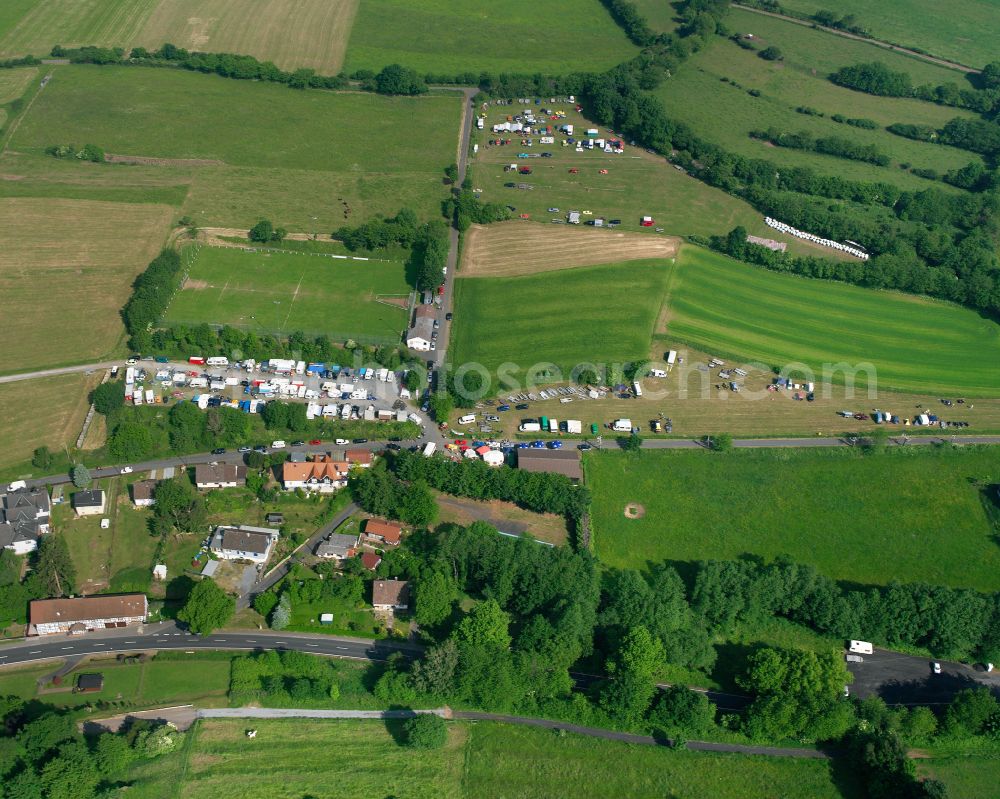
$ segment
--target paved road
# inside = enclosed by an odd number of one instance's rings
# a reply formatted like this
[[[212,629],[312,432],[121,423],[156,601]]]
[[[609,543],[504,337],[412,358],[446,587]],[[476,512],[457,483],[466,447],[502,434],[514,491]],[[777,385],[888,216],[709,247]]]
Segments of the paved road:
[[[445,718],[450,717],[450,711],[446,708],[416,710],[412,709],[367,710],[300,709],[264,708],[225,708],[197,709],[197,718],[217,719],[222,718],[272,719],[301,718],[340,719],[407,719],[419,715],[435,715]]]
[[[949,703],[957,692],[966,688],[984,686],[989,687],[1000,699],[1000,674],[996,671],[989,673],[959,662],[938,661],[942,668],[942,674],[933,674],[933,659],[877,649],[870,655],[863,655],[863,663],[848,663],[848,668],[854,676],[854,681],[850,688],[851,694],[861,698],[877,695],[890,704],[935,706]]]
[[[114,366],[122,366],[122,360],[71,366],[0,376],[0,384],[40,378],[109,369]]]
[[[817,28],[829,33],[845,38],[863,42],[928,62],[966,73],[979,74],[980,71],[962,64],[933,56],[883,41],[820,25],[810,20],[804,20],[774,12],[742,5],[738,3],[732,3],[732,6],[748,11],[780,19],[792,23],[812,28]]]

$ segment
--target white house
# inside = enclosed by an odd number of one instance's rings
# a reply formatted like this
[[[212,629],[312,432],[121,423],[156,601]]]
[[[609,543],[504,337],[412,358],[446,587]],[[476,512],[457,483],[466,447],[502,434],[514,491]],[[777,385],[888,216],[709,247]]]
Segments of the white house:
[[[31,489],[21,488],[0,494],[0,547],[13,550],[17,555],[24,555],[36,549],[40,535],[49,532],[51,505],[48,493],[45,489]]]
[[[434,317],[436,313],[435,305],[419,305],[415,311],[413,324],[408,332],[406,343],[408,348],[418,351],[429,351],[431,347]]]
[[[96,630],[125,627],[144,622],[148,611],[147,599],[144,594],[135,593],[116,595],[97,595],[84,597],[34,600],[30,603],[28,635],[45,635],[62,633],[79,634]]]
[[[195,485],[200,489],[227,488],[245,485],[247,470],[243,464],[219,464],[215,465],[202,464],[195,466]]]
[[[392,610],[407,610],[409,600],[409,585],[408,581],[392,580],[374,580],[372,591],[372,603],[375,610],[387,611]]]
[[[266,563],[280,532],[276,529],[247,526],[232,527],[221,526],[216,529],[210,545],[210,550],[216,557],[226,560],[245,560],[260,564]]]
[[[104,515],[106,504],[106,496],[104,491],[100,489],[79,491],[73,494],[72,499],[72,504],[75,511],[78,516],[98,515]]]

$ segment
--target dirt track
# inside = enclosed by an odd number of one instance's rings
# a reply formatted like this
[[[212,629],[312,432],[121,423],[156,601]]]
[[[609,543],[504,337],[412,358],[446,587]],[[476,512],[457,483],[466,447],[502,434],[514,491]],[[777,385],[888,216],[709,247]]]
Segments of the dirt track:
[[[224,161],[213,159],[173,159],[115,154],[107,153],[105,157],[105,163],[150,166],[196,167],[219,166],[225,165]]]
[[[545,225],[518,221],[512,221],[488,226],[473,225],[466,235],[459,275],[463,277],[489,277],[526,275],[574,267],[604,264],[619,261],[654,258],[671,258],[676,255],[680,242],[677,238],[647,234],[625,233],[586,227]]]

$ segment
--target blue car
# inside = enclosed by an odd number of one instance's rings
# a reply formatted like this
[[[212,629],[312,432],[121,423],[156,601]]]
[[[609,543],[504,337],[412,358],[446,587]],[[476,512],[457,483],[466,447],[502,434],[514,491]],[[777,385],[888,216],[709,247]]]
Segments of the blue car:
[[[497,411],[500,412],[510,411],[510,406],[506,404],[505,404],[498,406]]]
[[[556,440],[549,442],[548,446],[552,449],[560,449],[562,446],[562,441]]]
[[[539,440],[538,440],[531,442],[530,446],[532,447],[530,448],[544,448],[545,446],[544,442]]]
[[[525,442],[521,442],[517,444],[517,449],[522,449],[529,448],[529,444]]]

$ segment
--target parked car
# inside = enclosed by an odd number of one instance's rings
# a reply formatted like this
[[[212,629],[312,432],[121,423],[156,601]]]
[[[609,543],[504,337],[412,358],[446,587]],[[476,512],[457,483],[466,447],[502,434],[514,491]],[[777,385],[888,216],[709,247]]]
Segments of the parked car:
[[[546,210],[551,213],[557,213],[561,210],[560,209],[556,207],[551,207]]]
[[[283,440],[276,440],[272,442],[271,447],[274,449],[282,449],[286,447],[286,442]]]
[[[238,448],[237,452],[240,453],[247,453],[251,451],[251,447],[247,446],[242,446]]]
[[[303,446],[305,445],[305,441],[301,440],[297,440],[292,442],[292,446]]]
[[[936,661],[932,663],[933,674],[942,674],[942,667],[940,663]]]
[[[336,440],[335,438],[335,444],[339,446],[343,446],[349,444],[347,443],[351,443],[346,439],[341,438],[337,438]]]
[[[227,453],[225,448],[217,448],[212,450],[212,454],[215,455],[219,455]]]
[[[520,403],[522,404],[518,404],[514,407],[518,410],[527,410],[530,406],[526,403]]]
[[[395,443],[387,443],[386,448],[390,450],[398,451],[402,448],[399,444]]]
[[[550,449],[558,449],[562,448],[562,441],[554,440],[555,441],[550,441],[548,445]]]
[[[308,442],[310,446],[317,446],[322,444],[322,440],[318,439],[313,439]]]
[[[254,451],[259,453],[266,454],[268,450],[265,446],[261,445],[258,445],[254,447]]]
[[[586,442],[585,442],[578,445],[577,448],[582,451],[587,451],[593,449],[592,445]]]
[[[451,321],[453,317],[453,316],[452,312],[447,312],[445,316],[446,321]]]
[[[133,472],[133,467],[129,466],[123,466],[120,470],[120,474],[125,475],[125,474],[129,474]]]
[[[498,412],[503,412],[508,411],[510,410],[510,406],[506,404],[502,404],[497,407]]]
[[[353,443],[358,444],[363,444],[368,442],[368,438],[357,438],[353,440]]]

